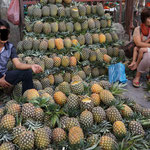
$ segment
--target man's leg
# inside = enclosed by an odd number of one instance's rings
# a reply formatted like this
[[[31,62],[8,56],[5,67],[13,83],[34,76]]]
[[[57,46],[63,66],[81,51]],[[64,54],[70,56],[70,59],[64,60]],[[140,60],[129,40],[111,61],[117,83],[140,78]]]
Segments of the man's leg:
[[[23,94],[26,90],[34,88],[33,87],[32,74],[32,70],[13,70],[11,71],[7,71],[6,74],[6,78],[5,76],[6,81],[13,85],[15,85],[20,82],[22,81],[22,92]]]
[[[135,78],[133,80],[133,86],[138,87],[140,86],[140,81],[141,73],[137,71]]]

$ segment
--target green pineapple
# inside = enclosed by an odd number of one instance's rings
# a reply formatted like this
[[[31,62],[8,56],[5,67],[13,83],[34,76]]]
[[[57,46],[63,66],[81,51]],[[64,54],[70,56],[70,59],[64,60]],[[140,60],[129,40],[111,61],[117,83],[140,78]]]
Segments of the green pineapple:
[[[86,16],[86,7],[84,5],[80,4],[78,7],[79,11],[79,15],[82,16]]]
[[[110,82],[105,80],[102,80],[99,82],[100,86],[101,86],[105,89],[110,89],[112,85],[111,84]]]
[[[50,14],[50,8],[47,6],[43,6],[42,9],[42,16],[44,17],[48,17]]]
[[[33,16],[33,12],[34,6],[32,4],[30,7],[29,5],[27,12],[28,16]]]
[[[70,93],[72,94],[69,94],[67,102],[68,105],[67,105],[69,109],[78,109],[79,107],[79,97],[77,95]]]
[[[19,41],[17,45],[17,51],[21,51],[22,53],[23,49],[23,41]]]
[[[79,120],[78,122],[77,118],[75,118],[71,117],[73,118],[68,118],[66,119],[65,128],[69,131],[72,127],[76,126],[80,127]]]
[[[65,32],[66,30],[66,25],[64,21],[60,22],[59,21],[58,27],[59,25],[59,31],[61,32]]]
[[[101,24],[99,20],[95,19],[94,22],[95,20],[95,27],[100,30],[101,26]]]
[[[93,124],[93,115],[90,111],[86,110],[84,111],[80,114],[80,122],[83,126],[85,128],[91,127]]]
[[[36,79],[34,79],[33,82],[34,88],[37,90],[42,90],[43,89],[42,85],[40,81]]]
[[[121,121],[122,119],[122,117],[118,110],[115,106],[112,106],[110,107],[106,110],[106,114],[110,122],[113,123],[116,121]]]
[[[99,106],[95,107],[92,109],[92,112],[94,119],[95,122],[98,123],[103,122],[101,121],[106,120],[106,114],[103,108]]]
[[[42,10],[40,8],[36,7],[33,9],[33,17],[36,18],[41,18],[42,14]]]
[[[33,50],[39,50],[40,42],[40,40],[34,39],[33,42]]]
[[[53,96],[54,92],[54,90],[50,87],[48,87],[44,89],[45,92],[52,96]]]
[[[118,47],[114,47],[113,50],[113,55],[114,57],[118,57],[119,53],[119,48]]]
[[[96,57],[97,61],[103,62],[103,53],[99,50],[101,49],[96,49],[95,53],[96,51]]]
[[[66,30],[71,33],[74,31],[74,26],[72,22],[68,22],[67,24],[66,22]]]
[[[91,135],[87,138],[87,142],[88,142],[90,146],[92,146],[96,144],[98,140],[98,135],[97,134],[93,134]]]
[[[81,110],[86,110],[86,109],[90,111],[92,110],[94,106],[94,102],[89,98],[91,97],[86,97],[82,99],[81,98],[80,105]]]
[[[50,6],[50,13],[52,17],[58,16],[57,15],[58,11],[58,7],[56,5],[52,4]]]
[[[31,50],[33,45],[32,40],[33,39],[27,39],[23,40],[23,49],[26,50]]]
[[[103,5],[100,3],[97,5],[96,6],[96,11],[99,16],[103,16],[105,12],[104,11]]]
[[[52,69],[54,65],[54,62],[52,58],[47,58],[45,59],[44,60],[45,64],[45,68],[48,69]]]
[[[62,83],[63,82],[63,78],[61,74],[56,74],[55,76],[54,74],[55,83],[58,84]]]
[[[107,33],[105,34],[106,38],[106,42],[111,43],[113,41],[112,38],[111,34],[109,33]]]
[[[84,35],[80,34],[77,39],[80,45],[84,45],[85,43],[85,39]]]
[[[39,50],[42,51],[46,51],[48,48],[48,41],[46,40],[42,40],[39,46]]]
[[[46,77],[42,79],[41,78],[41,83],[43,88],[50,87],[50,83],[48,78]]]
[[[93,68],[91,73],[93,77],[98,77],[100,73],[99,68],[95,67],[96,68]]]
[[[21,97],[22,95],[22,83],[18,83],[17,86],[16,84],[13,90],[13,96],[16,97]]]
[[[85,36],[85,40],[87,45],[92,45],[93,44],[93,40],[91,34],[90,33],[86,33]]]
[[[69,17],[71,16],[70,7],[66,7],[65,10],[65,14],[68,18]]]
[[[92,10],[91,11],[91,6],[90,5],[86,5],[86,15],[90,15]]]
[[[64,93],[64,94],[69,95],[71,91],[70,86],[71,85],[67,82],[63,82],[59,84],[59,90]]]
[[[51,30],[53,33],[57,33],[59,28],[58,25],[58,23],[57,22],[53,22],[52,24],[51,22]]]
[[[88,60],[90,55],[90,50],[87,48],[83,48],[81,52],[82,61],[83,60]]]
[[[100,21],[101,26],[102,28],[106,28],[107,26],[107,20],[104,20],[104,19]]]
[[[85,20],[81,25],[83,31],[84,29],[84,31],[88,30],[88,21]]]
[[[92,30],[93,29],[95,28],[95,23],[93,18],[89,18],[88,21],[88,28]]]
[[[46,23],[43,24],[43,30],[44,34],[49,35],[51,32],[51,25],[50,24],[46,22]]]
[[[145,133],[145,132],[142,126],[139,122],[135,121],[131,121],[129,124],[129,128],[132,134],[135,135],[144,135]]]
[[[41,21],[37,21],[34,25],[33,30],[35,33],[40,34],[42,32],[43,28],[43,23]]]
[[[84,71],[79,71],[77,74],[82,78],[80,79],[84,79],[82,80],[86,79],[86,75]]]
[[[80,94],[84,92],[84,86],[82,82],[80,81],[73,81],[75,82],[71,82],[71,87],[72,93],[76,94]]]
[[[63,17],[65,17],[65,8],[63,7],[59,7],[58,10],[58,16]]]
[[[74,25],[74,30],[77,32],[81,32],[81,28],[82,30],[81,25],[79,22],[78,23],[77,21]]]
[[[86,75],[89,76],[91,74],[91,70],[90,66],[87,66],[83,67],[83,69]]]
[[[91,8],[92,14],[96,14],[96,5],[92,5]]]
[[[111,58],[113,55],[113,48],[112,47],[108,47],[107,52],[107,53]]]

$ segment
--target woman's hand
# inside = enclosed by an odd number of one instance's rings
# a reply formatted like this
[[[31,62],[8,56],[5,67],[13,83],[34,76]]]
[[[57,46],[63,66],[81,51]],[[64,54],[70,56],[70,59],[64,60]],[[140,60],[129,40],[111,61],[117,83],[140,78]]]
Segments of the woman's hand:
[[[32,67],[31,68],[34,73],[38,73],[43,72],[42,67],[40,65],[34,64],[30,66]]]
[[[1,78],[0,79],[0,87],[4,88],[8,88],[12,86],[12,85],[5,80],[5,75]]]

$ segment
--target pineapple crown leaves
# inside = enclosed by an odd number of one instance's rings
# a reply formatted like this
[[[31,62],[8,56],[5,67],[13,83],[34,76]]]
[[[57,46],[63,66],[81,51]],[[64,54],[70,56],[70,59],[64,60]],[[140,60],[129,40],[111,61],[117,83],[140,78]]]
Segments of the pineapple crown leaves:
[[[49,98],[47,98],[43,97],[45,98],[38,97],[40,98],[33,99],[29,102],[35,105],[33,106],[37,106],[42,108],[46,108],[48,104]]]
[[[44,126],[40,123],[42,122],[31,120],[33,119],[28,119],[25,123],[24,125],[26,126],[28,130],[33,131],[37,129],[42,128]]]
[[[7,131],[3,129],[0,129],[0,144],[4,142],[8,142],[13,140],[13,135],[11,134]]]
[[[116,144],[116,150],[125,150],[134,149],[132,150],[136,149],[134,150],[139,149],[149,149],[149,144],[145,139],[144,140],[142,135],[135,135],[137,136],[130,135],[132,134],[128,132],[127,136],[120,142],[119,142],[117,146]]]
[[[27,102],[27,98],[25,97],[14,97],[16,96],[13,97],[15,101],[19,104],[23,104]]]
[[[89,147],[86,149],[84,150],[95,150],[95,148],[99,145],[100,139],[98,139],[96,143],[97,144],[92,145],[94,146]]]
[[[113,84],[112,83],[112,87],[110,89],[111,92],[114,96],[123,94],[123,93],[127,91],[127,90],[123,88],[128,84],[124,84],[117,82]]]

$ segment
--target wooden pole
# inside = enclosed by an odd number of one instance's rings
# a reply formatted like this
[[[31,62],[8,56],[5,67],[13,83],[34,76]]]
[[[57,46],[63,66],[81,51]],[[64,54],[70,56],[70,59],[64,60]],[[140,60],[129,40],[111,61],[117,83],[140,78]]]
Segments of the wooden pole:
[[[131,34],[133,27],[133,0],[126,0],[126,4],[125,19],[125,25],[126,31],[129,36],[130,40],[131,38],[131,36],[132,32]]]
[[[20,38],[22,41],[24,34],[23,36],[24,23],[24,9],[23,0],[19,0],[20,6]]]

